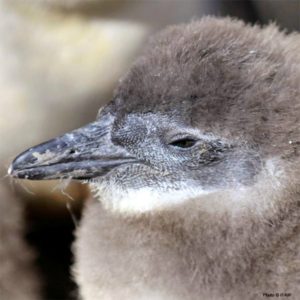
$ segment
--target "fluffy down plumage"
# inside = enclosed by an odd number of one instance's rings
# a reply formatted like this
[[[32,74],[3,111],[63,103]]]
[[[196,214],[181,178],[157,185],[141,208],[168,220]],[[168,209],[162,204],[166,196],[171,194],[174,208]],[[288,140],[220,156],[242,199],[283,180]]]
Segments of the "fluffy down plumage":
[[[122,79],[111,107],[125,114],[150,112],[166,114],[176,112],[196,127],[215,130],[228,138],[243,139],[259,146],[261,158],[265,161],[265,176],[255,185],[244,193],[245,209],[219,209],[220,205],[234,195],[223,191],[212,197],[193,199],[173,208],[139,214],[124,214],[104,209],[100,193],[96,199],[89,202],[76,235],[74,275],[79,285],[82,298],[86,300],[99,299],[263,299],[270,293],[286,293],[290,299],[297,299],[300,293],[299,218],[300,197],[299,174],[300,62],[300,36],[296,33],[287,35],[272,25],[262,28],[258,26],[249,26],[237,20],[208,17],[188,24],[170,27],[153,38],[142,56]],[[216,202],[216,210],[204,208]],[[206,112],[204,119],[198,117],[198,111]]]

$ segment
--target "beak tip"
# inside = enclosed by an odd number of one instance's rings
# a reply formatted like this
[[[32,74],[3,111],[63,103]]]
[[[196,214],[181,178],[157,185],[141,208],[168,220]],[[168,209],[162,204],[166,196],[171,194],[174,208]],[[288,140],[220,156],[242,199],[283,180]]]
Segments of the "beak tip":
[[[13,176],[13,165],[11,164],[8,169],[7,172],[8,175]]]
[[[13,163],[11,163],[7,171],[7,174],[10,176],[14,178],[18,178],[18,173],[16,169],[15,168]]]
[[[11,163],[7,171],[7,174],[12,177],[15,178],[23,178],[22,175],[23,172],[22,171],[30,164],[26,164],[26,156],[22,154],[22,155],[17,156]]]
[[[31,167],[36,159],[32,154],[30,149],[18,155],[11,163],[7,171],[7,174],[12,177],[15,178],[23,178],[22,174],[24,170]]]
[[[16,165],[14,160],[10,165],[7,171],[7,174],[12,177],[17,178],[18,178],[18,168],[16,168]]]
[[[26,171],[22,170],[22,168],[19,169],[14,166],[14,161],[9,167],[7,171],[7,173],[10,177],[18,179],[29,179],[29,177]]]

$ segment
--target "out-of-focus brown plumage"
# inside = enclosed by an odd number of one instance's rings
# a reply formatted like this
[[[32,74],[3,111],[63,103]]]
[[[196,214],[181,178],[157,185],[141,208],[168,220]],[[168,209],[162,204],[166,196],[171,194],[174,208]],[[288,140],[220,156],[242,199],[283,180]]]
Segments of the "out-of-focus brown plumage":
[[[19,200],[7,191],[7,187],[3,184],[0,184],[0,269],[0,299],[7,300],[13,299],[16,300],[35,300],[40,299],[40,290],[41,284],[36,272],[33,261],[34,257],[33,251],[25,244],[25,229],[22,212],[22,205]]]

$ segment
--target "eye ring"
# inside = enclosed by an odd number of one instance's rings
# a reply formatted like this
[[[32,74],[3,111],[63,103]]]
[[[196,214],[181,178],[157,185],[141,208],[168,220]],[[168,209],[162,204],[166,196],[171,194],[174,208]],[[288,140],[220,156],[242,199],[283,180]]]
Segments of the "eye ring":
[[[181,138],[173,141],[168,145],[170,145],[174,147],[186,149],[187,148],[192,148],[196,143],[198,141],[192,138],[188,137],[186,138]]]

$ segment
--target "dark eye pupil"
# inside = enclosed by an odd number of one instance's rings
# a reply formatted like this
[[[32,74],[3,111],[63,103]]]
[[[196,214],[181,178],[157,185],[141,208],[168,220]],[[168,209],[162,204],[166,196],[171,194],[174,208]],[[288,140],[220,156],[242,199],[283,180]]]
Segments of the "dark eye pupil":
[[[174,141],[170,144],[173,146],[183,148],[189,148],[193,146],[194,144],[195,146],[196,141],[192,139],[186,138],[187,139],[182,139]]]

